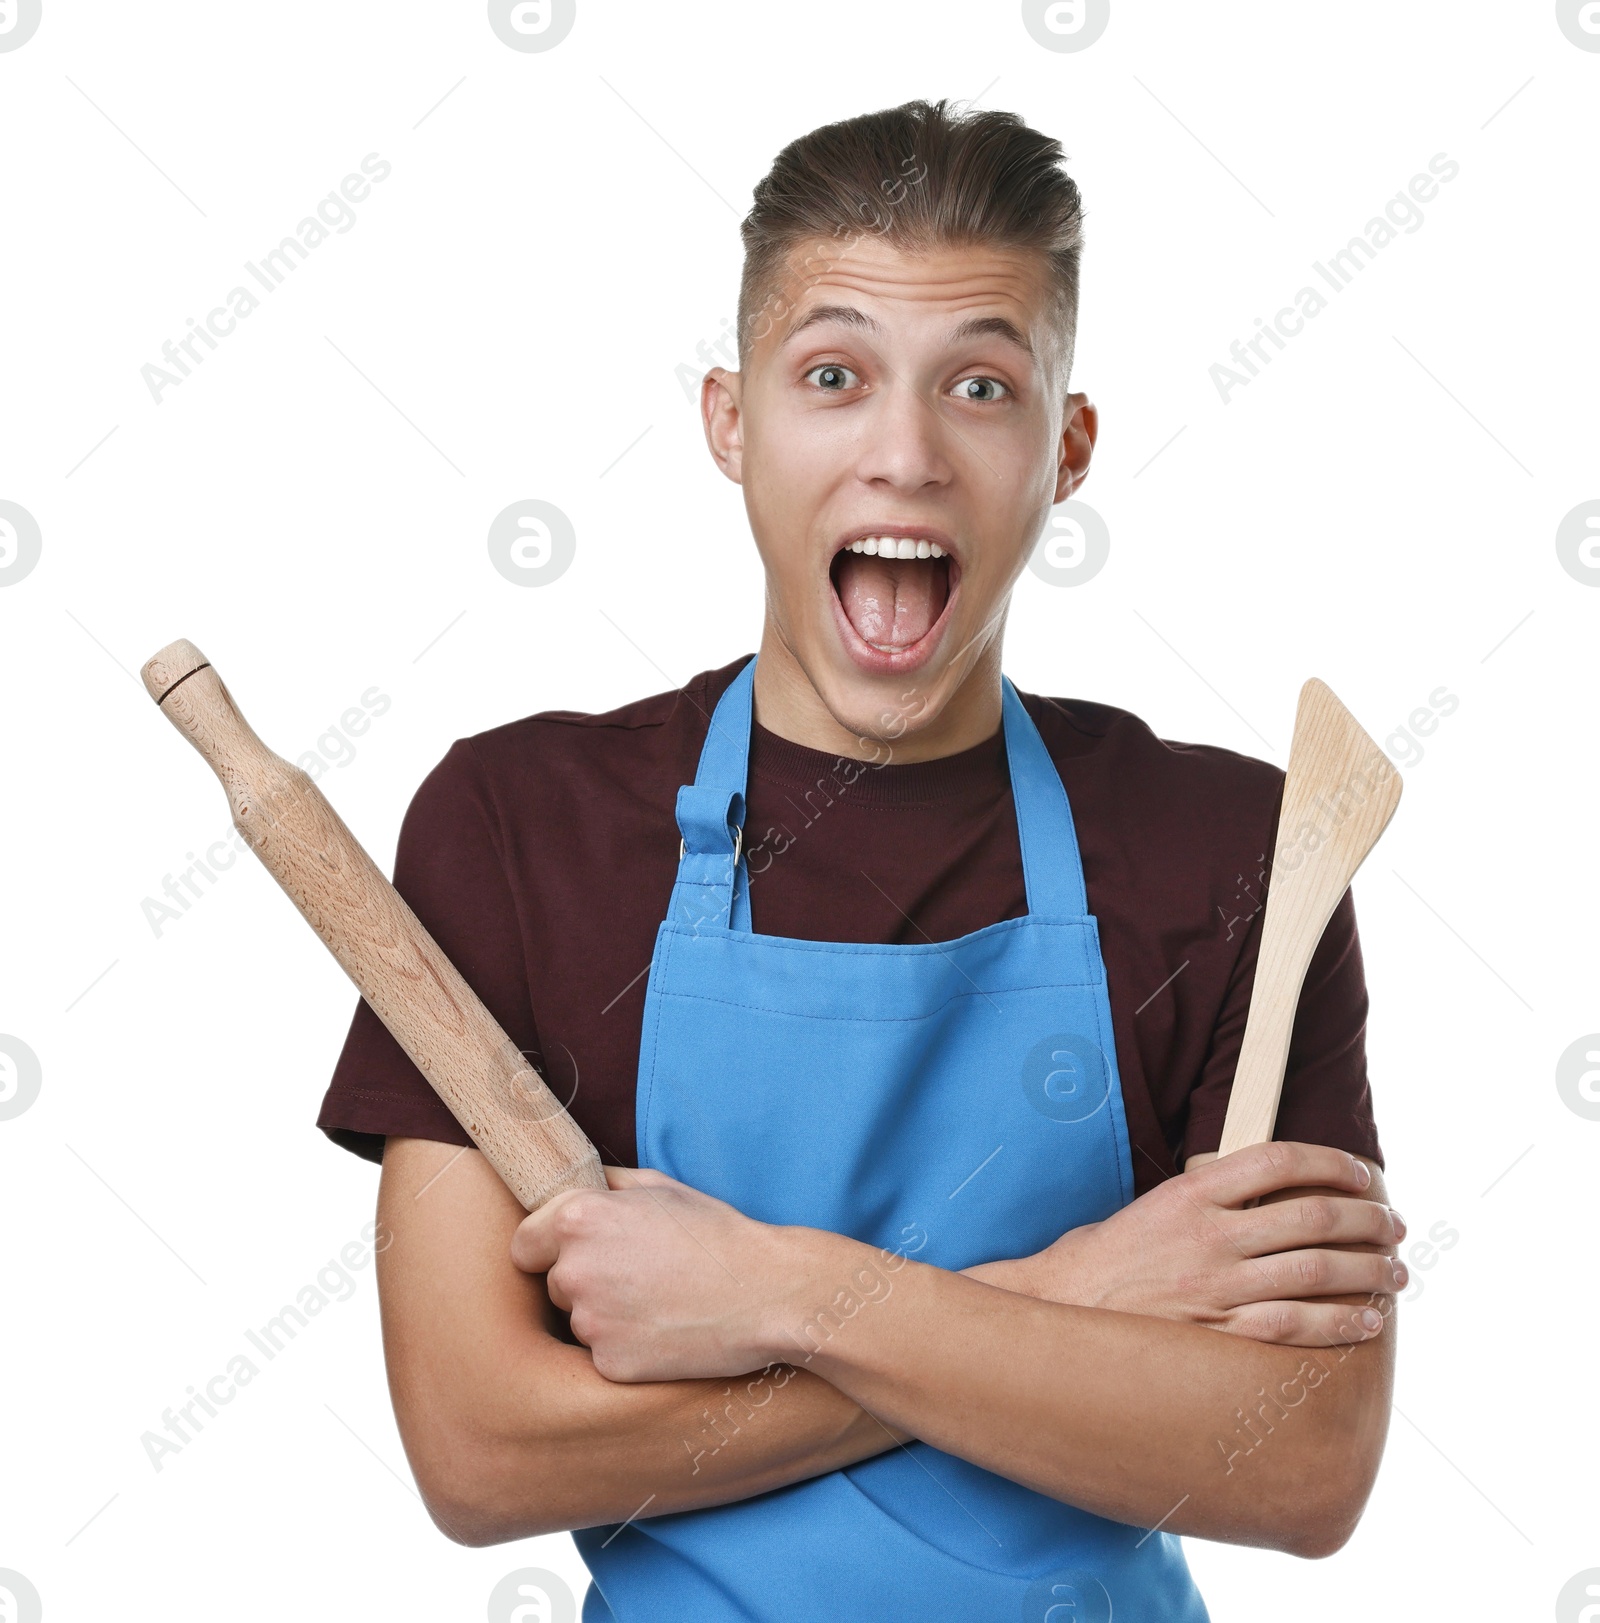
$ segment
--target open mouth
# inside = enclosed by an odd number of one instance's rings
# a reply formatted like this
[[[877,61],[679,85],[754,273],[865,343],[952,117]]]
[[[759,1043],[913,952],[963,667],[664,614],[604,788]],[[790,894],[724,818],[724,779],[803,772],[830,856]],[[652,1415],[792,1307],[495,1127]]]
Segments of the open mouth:
[[[830,575],[842,632],[848,627],[845,644],[858,663],[876,671],[905,671],[930,656],[959,584],[960,566],[945,536],[934,531],[897,531],[893,533],[848,537],[832,559]]]

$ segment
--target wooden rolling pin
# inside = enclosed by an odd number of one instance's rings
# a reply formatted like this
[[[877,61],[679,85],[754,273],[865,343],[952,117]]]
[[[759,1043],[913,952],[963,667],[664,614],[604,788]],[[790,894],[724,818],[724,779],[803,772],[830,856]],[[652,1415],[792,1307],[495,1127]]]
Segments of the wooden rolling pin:
[[[1387,825],[1399,801],[1403,782],[1390,760],[1325,684],[1313,677],[1301,689],[1283,794],[1253,990],[1218,1155],[1272,1139],[1284,1077],[1295,1013],[1306,972],[1327,923],[1355,873]]]
[[[160,650],[141,669],[150,696],[214,770],[228,794],[235,826],[349,975],[363,996],[527,1211],[563,1189],[607,1186],[595,1149],[305,773],[269,750],[246,723],[217,673],[194,644],[181,639]]]

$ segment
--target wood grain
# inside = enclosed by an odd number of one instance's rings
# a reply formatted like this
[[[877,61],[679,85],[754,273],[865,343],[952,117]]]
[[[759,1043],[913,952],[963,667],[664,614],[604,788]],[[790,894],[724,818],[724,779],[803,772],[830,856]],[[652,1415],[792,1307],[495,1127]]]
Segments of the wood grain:
[[[525,1209],[532,1210],[564,1188],[607,1187],[597,1153],[566,1110],[488,1011],[305,772],[268,750],[245,721],[220,678],[195,645],[181,639],[160,650],[141,669],[145,686],[162,710],[214,770],[226,791],[237,828]]]
[[[1392,763],[1323,681],[1308,679],[1300,695],[1270,875],[1253,991],[1219,1151],[1220,1155],[1272,1139],[1297,1004],[1309,964],[1327,923],[1359,867],[1387,825],[1399,801],[1403,782]]]

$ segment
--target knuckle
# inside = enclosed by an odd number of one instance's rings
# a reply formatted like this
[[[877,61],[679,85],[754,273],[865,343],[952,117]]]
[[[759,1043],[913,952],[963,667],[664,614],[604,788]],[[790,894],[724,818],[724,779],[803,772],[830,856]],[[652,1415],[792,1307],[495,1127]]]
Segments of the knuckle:
[[[1296,1284],[1310,1293],[1327,1285],[1329,1270],[1327,1259],[1323,1253],[1313,1251],[1304,1253],[1294,1259],[1292,1271]]]
[[[613,1345],[602,1336],[599,1345],[591,1348],[592,1361],[597,1372],[606,1379],[615,1382],[628,1382],[637,1378],[642,1366],[622,1348]]]
[[[572,1294],[585,1291],[594,1286],[599,1277],[598,1260],[582,1246],[564,1250],[554,1266],[551,1277],[558,1278],[562,1287]]]
[[[1268,1170],[1275,1174],[1286,1173],[1292,1169],[1294,1156],[1291,1146],[1285,1143],[1270,1142],[1262,1147],[1261,1159]]]
[[[1304,1198],[1300,1204],[1300,1216],[1306,1228],[1319,1237],[1328,1236],[1334,1231],[1337,1221],[1337,1211],[1332,1200],[1324,1195]]]
[[[1262,1339],[1278,1342],[1286,1340],[1293,1332],[1295,1324],[1295,1312],[1287,1303],[1276,1302],[1261,1305],[1255,1315],[1255,1333]]]
[[[586,1190],[568,1196],[554,1214],[552,1221],[557,1235],[563,1239],[574,1239],[589,1231],[598,1209],[598,1197]]]

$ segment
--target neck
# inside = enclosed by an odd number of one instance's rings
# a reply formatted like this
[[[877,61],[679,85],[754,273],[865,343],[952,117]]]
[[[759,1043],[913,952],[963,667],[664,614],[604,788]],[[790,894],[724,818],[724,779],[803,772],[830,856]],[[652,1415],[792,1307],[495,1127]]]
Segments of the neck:
[[[841,717],[830,708],[770,619],[764,630],[754,682],[754,717],[764,728],[791,742],[848,759],[873,760],[883,765],[886,747],[891,761],[903,764],[936,759],[971,748],[996,734],[1001,724],[1000,638],[995,637],[954,670],[944,673],[926,690],[920,684],[888,686],[882,697],[867,698],[860,708],[871,724],[851,725],[857,717]],[[915,703],[926,691],[929,702],[919,710]]]

